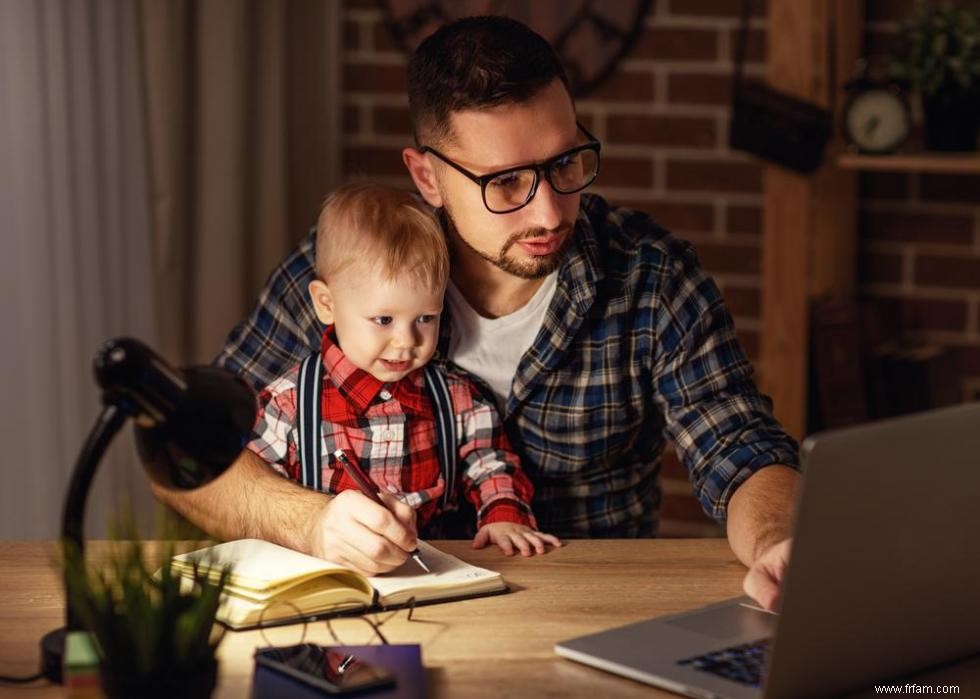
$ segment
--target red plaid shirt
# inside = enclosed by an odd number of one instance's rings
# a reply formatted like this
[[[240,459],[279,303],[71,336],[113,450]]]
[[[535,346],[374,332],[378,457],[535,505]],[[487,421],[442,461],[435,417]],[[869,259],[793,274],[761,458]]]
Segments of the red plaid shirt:
[[[437,515],[445,485],[435,448],[436,430],[432,406],[424,388],[423,370],[416,370],[394,384],[385,383],[351,363],[331,337],[332,326],[323,334],[322,347],[324,374],[322,395],[321,462],[323,489],[331,494],[358,487],[331,455],[339,448],[357,459],[364,470],[383,492],[395,492],[417,511],[420,528]],[[537,527],[530,506],[533,489],[508,441],[495,406],[482,395],[474,383],[458,369],[444,369],[455,414],[461,492],[474,506],[478,514],[477,526],[504,521]],[[258,412],[249,448],[285,477],[301,481],[298,445],[297,387],[299,366],[294,367],[260,392]]]

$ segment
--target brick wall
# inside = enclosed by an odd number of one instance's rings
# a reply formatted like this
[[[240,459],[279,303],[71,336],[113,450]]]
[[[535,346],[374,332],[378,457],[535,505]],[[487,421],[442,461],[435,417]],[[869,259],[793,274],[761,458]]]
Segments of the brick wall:
[[[760,279],[761,168],[753,159],[727,149],[727,136],[732,60],[738,25],[738,0],[654,0],[641,38],[608,81],[576,105],[584,122],[603,143],[603,169],[595,190],[619,204],[647,211],[668,228],[696,244],[701,260],[724,292],[746,352],[754,361],[758,350]],[[874,297],[888,300],[912,335],[952,345],[964,375],[980,376],[980,187],[977,178],[922,177],[884,174],[861,178],[861,290]],[[344,163],[349,176],[366,176],[410,188],[398,151],[410,142],[405,94],[404,59],[387,33],[379,6],[371,0],[347,0],[345,14]],[[664,535],[712,535],[720,531],[701,514],[682,470],[669,458],[664,481]],[[754,2],[747,52],[746,74],[765,75],[765,2]],[[869,1],[869,41],[886,42],[893,23],[888,0]]]

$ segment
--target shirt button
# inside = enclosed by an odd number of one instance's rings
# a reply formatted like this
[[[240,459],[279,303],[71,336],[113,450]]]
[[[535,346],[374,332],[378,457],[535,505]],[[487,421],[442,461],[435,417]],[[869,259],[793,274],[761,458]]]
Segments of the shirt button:
[[[387,389],[383,389],[379,394],[382,399],[386,401],[391,399],[392,398],[392,394]]]

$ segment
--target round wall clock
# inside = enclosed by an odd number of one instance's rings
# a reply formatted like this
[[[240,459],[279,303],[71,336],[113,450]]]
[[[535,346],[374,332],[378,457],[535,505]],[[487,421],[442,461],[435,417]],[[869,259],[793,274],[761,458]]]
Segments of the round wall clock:
[[[528,25],[552,44],[562,61],[570,81],[573,95],[577,97],[585,95],[603,81],[612,71],[620,59],[627,53],[642,30],[651,0],[617,0],[613,2],[600,2],[596,0],[516,0],[509,2],[498,0],[388,0],[384,3],[389,28],[406,53],[414,50],[418,44],[443,24],[465,16],[482,15],[502,15],[514,18]]]

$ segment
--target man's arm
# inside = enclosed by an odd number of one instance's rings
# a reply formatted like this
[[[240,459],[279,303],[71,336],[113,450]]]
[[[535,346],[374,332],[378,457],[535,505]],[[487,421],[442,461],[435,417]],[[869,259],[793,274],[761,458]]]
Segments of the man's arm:
[[[312,545],[306,533],[328,501],[328,496],[303,488],[279,475],[251,451],[244,451],[223,475],[204,486],[193,490],[168,489],[151,482],[152,490],[157,499],[215,538],[226,540],[245,538],[263,539],[305,553],[312,553]]]
[[[667,434],[672,438],[704,510],[717,521],[727,523],[729,542],[736,556],[750,568],[745,583],[746,592],[769,609],[775,605],[780,580],[788,558],[791,513],[794,503],[798,449],[773,416],[771,400],[758,393],[753,377],[753,368],[739,345],[734,326],[717,286],[701,269],[691,247],[672,239],[665,243],[669,252],[651,289],[659,312],[654,316],[657,344],[653,365],[654,399],[662,409]]]
[[[739,486],[731,498],[728,511],[727,534],[732,550],[745,565],[750,567],[772,546],[790,537],[792,510],[795,500],[795,492],[800,476],[796,470],[782,465],[773,465],[757,471]]]
[[[258,538],[355,568],[367,574],[384,572],[400,565],[417,545],[413,509],[392,498],[389,504],[393,512],[378,505],[356,491],[346,491],[334,497],[304,488],[278,474],[255,454],[247,450],[218,478],[199,489],[183,491],[152,485],[155,497],[217,539]]]
[[[782,465],[772,465],[755,472],[732,495],[728,508],[727,535],[732,550],[749,569],[743,581],[743,590],[764,607],[776,611],[780,597],[780,584],[784,577],[789,558],[792,515],[800,475],[796,470]]]

